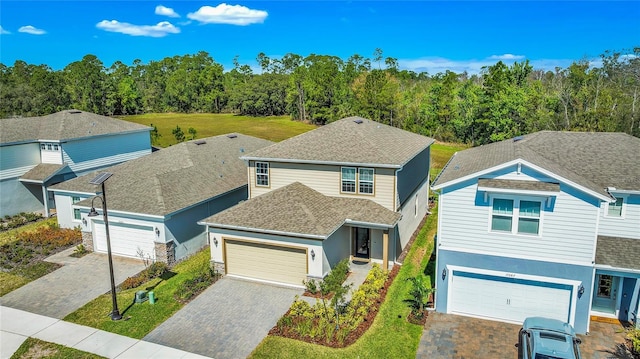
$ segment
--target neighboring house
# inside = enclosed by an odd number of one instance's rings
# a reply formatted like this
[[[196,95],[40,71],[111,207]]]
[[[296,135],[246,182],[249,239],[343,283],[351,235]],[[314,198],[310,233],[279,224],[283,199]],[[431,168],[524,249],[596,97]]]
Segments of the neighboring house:
[[[105,183],[111,249],[114,255],[142,258],[170,263],[183,258],[203,247],[208,242],[203,227],[197,224],[198,221],[247,199],[247,184],[246,165],[239,157],[248,151],[253,151],[272,144],[273,142],[239,134],[229,134],[180,143],[157,151],[147,156],[58,184],[48,189],[54,194],[58,209],[58,220],[61,227],[69,228],[79,226],[83,232],[83,244],[90,250],[106,252],[106,234],[101,210],[102,202],[94,196],[102,189],[89,183],[98,173],[109,172],[113,174]],[[92,206],[99,210],[101,216],[91,217],[86,216]]]
[[[150,136],[150,127],[77,110],[67,110],[40,117],[0,119],[0,216],[13,215],[22,212],[42,212],[47,217],[54,206],[53,198],[48,196],[47,189],[50,185],[76,177],[90,171],[140,157],[151,153]]]
[[[265,148],[246,154],[241,158],[248,162],[249,200],[200,222],[207,227],[213,264],[224,274],[302,287],[302,281],[311,278],[323,278],[338,261],[347,258],[381,263],[385,268],[395,262],[428,210],[430,146],[434,141],[429,138],[358,117],[350,117],[332,123]]]
[[[570,322],[581,334],[589,331],[591,315],[637,322],[640,285],[640,139],[621,133],[592,133],[544,131],[466,150],[455,154],[432,185],[432,190],[439,192],[436,283],[436,311],[520,323],[528,316],[543,316]]]

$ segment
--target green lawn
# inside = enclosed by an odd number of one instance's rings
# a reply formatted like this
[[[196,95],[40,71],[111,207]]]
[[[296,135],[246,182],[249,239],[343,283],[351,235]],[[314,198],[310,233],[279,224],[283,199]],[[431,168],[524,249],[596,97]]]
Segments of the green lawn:
[[[197,114],[160,113],[120,117],[121,119],[149,126],[151,124],[156,126],[161,136],[158,141],[158,146],[165,147],[178,143],[171,131],[179,125],[185,135],[185,139],[190,139],[188,131],[190,127],[194,128],[197,132],[196,138],[204,138],[233,132],[237,132],[277,142],[314,129],[316,126],[292,120],[287,116],[253,117],[228,114]]]
[[[112,321],[108,315],[112,310],[111,294],[107,293],[95,299],[76,311],[68,315],[63,320],[139,339],[143,337],[184,306],[174,299],[174,294],[183,282],[194,277],[209,265],[210,254],[208,247],[189,258],[177,264],[170,272],[175,273],[172,277],[156,278],[136,288],[121,291],[117,293],[118,307],[124,319],[119,321]],[[142,303],[132,304],[137,290],[153,290],[156,298],[156,303],[152,305],[147,301]]]
[[[34,338],[27,338],[27,339],[10,358],[13,359],[65,359],[69,358],[80,359],[99,359],[104,357],[94,354],[63,346],[58,344],[47,342]]]
[[[431,147],[431,158],[432,162],[431,167],[431,176],[433,180],[440,172],[447,163],[454,153],[469,148],[468,145],[453,143],[444,143],[436,142]]]

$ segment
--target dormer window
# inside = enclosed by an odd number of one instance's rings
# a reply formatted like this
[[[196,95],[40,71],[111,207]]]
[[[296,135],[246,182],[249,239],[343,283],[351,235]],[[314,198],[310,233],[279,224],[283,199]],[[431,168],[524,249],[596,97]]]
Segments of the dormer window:
[[[269,186],[269,163],[265,162],[256,162],[255,166],[256,182],[256,186],[267,187]]]
[[[624,198],[620,197],[615,200],[617,201],[608,204],[607,215],[609,217],[622,217],[622,212],[623,208]]]
[[[41,143],[40,145],[41,151],[51,151],[58,152],[60,149],[60,145],[56,143]]]

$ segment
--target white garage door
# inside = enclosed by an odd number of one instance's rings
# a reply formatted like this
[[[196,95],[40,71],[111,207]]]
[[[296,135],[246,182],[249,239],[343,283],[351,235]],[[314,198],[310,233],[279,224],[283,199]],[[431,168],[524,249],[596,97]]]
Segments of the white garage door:
[[[528,316],[541,316],[569,322],[570,318],[572,285],[494,276],[474,273],[457,270],[453,270],[449,304],[449,311],[453,313],[482,317],[504,321],[522,323]]]
[[[300,248],[268,245],[259,243],[229,239],[225,239],[226,265],[227,274],[299,286],[303,286],[302,281],[306,279],[307,273],[307,259],[306,248]]]
[[[109,222],[110,241],[112,254],[116,255],[139,258],[139,252],[143,252],[145,258],[155,259],[154,236],[154,228],[149,226],[144,226]],[[97,252],[107,252],[106,237],[104,223],[94,221],[95,225],[94,248]]]

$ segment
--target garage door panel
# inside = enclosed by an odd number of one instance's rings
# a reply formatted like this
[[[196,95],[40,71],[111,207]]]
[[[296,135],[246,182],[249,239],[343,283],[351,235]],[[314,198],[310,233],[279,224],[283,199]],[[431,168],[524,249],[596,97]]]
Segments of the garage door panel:
[[[126,225],[115,223],[109,223],[109,229],[111,248],[112,253],[116,255],[139,258],[139,250],[144,253],[145,258],[155,259],[155,255],[154,232],[153,227],[136,225]],[[94,245],[97,252],[107,252],[106,235],[105,228],[103,223],[95,223],[95,232],[96,236]]]
[[[259,243],[242,241],[230,239],[225,239],[226,264],[227,274],[296,285],[300,287],[307,274],[306,249],[270,245]]]
[[[512,322],[521,322],[529,316],[541,316],[568,321],[571,305],[571,286],[562,284],[493,276],[461,271],[453,271],[451,296],[450,298],[451,312],[495,319]]]

